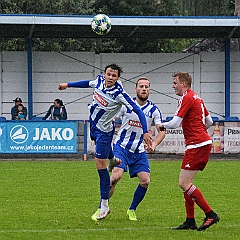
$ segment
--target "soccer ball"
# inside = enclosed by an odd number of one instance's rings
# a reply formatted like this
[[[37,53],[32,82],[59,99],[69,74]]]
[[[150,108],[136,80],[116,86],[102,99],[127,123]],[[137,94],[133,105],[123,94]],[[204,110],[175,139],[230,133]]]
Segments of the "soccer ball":
[[[111,27],[111,20],[107,15],[103,14],[99,14],[95,16],[94,17],[91,22],[91,26],[93,31],[97,34],[100,35],[104,35],[108,33],[110,31]]]

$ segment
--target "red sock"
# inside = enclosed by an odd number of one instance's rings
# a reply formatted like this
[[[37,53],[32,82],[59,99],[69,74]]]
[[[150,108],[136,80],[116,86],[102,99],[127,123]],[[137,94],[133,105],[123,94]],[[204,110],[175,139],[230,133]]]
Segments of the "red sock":
[[[186,218],[194,218],[194,202],[190,196],[185,192],[184,193],[185,206],[186,212]]]
[[[208,203],[205,199],[200,190],[197,188],[192,184],[188,190],[186,191],[187,195],[193,199],[196,199],[194,200],[196,203],[204,212],[206,214],[212,210]]]

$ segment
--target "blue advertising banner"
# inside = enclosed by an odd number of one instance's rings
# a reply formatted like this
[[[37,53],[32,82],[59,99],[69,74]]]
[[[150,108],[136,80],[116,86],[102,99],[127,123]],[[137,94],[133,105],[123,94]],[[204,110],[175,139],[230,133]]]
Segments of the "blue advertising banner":
[[[76,153],[76,122],[66,121],[41,121],[37,122],[25,121],[9,121],[0,123],[0,152],[3,153]]]
[[[6,151],[6,141],[7,143],[6,136],[6,123],[4,122],[0,122],[0,153],[5,153]]]

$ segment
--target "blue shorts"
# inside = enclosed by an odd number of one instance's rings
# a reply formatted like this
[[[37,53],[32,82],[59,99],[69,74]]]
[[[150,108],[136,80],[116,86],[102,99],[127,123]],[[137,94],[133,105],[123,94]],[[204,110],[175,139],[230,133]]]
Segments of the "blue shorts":
[[[111,157],[112,145],[112,141],[114,133],[114,130],[110,132],[107,133],[103,132],[94,126],[90,127],[90,132],[91,140],[95,141],[96,146],[95,149],[95,157],[101,159],[107,159],[110,155]]]
[[[150,168],[149,161],[147,155],[145,151],[141,153],[133,153],[123,148],[118,144],[114,144],[113,149],[115,157],[116,157],[122,160],[122,162],[121,164],[116,166],[116,167],[121,168],[126,172],[129,171],[130,178],[137,177],[137,173],[142,172],[146,172],[150,173]]]

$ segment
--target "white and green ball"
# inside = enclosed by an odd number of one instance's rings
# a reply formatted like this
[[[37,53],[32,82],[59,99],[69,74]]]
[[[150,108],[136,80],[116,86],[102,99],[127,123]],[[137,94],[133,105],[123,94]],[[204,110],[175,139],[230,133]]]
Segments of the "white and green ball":
[[[99,14],[95,16],[94,17],[91,22],[91,26],[93,31],[97,34],[100,35],[104,35],[108,33],[111,29],[111,20],[107,15],[103,14]]]

